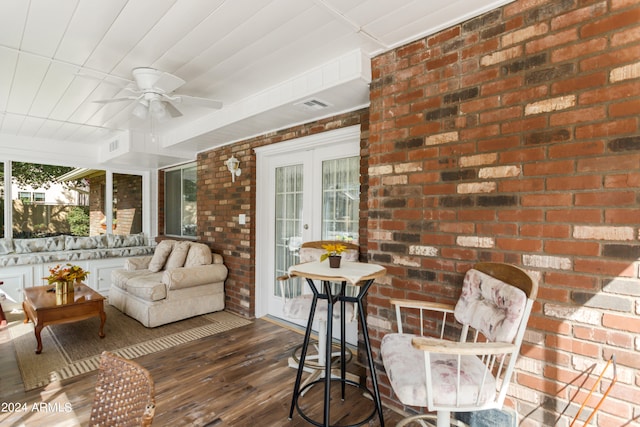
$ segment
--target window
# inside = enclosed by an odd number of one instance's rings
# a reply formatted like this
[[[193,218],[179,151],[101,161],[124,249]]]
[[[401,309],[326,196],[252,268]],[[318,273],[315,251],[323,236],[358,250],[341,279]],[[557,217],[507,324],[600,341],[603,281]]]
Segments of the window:
[[[11,208],[12,236],[16,238],[30,238],[66,234],[83,235],[77,233],[73,222],[77,217],[74,212],[78,209],[85,210],[86,206],[80,204],[78,200],[78,190],[86,188],[86,182],[75,179],[62,182],[59,178],[67,174],[75,168],[63,166],[17,162],[11,162],[11,189],[12,199],[9,203]],[[88,222],[88,216],[83,220]]]
[[[134,174],[114,173],[104,170],[54,165],[17,162],[0,159],[0,181],[5,182],[0,187],[0,237],[29,238],[67,234],[79,236],[92,236],[106,233],[115,234],[134,234],[143,232],[143,188],[144,174]],[[111,216],[112,230],[107,230],[107,215]],[[107,185],[112,185],[112,191],[107,191]],[[4,194],[10,194],[9,200],[5,200]],[[10,176],[5,179],[5,170]]]
[[[165,234],[180,237],[196,237],[197,196],[196,189],[197,171],[195,163],[192,163],[166,171],[165,172]]]
[[[31,192],[20,191],[19,193],[18,191],[18,199],[23,202],[31,202]]]

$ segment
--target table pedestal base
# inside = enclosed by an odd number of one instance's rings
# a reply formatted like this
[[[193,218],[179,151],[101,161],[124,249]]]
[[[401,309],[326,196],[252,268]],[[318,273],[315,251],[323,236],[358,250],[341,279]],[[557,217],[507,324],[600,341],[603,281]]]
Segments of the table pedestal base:
[[[362,301],[373,281],[373,277],[366,281],[364,285],[360,286],[360,291],[357,297],[347,297],[344,292],[346,281],[342,282],[340,290],[336,295],[332,294],[330,282],[322,279],[324,293],[320,294],[311,278],[305,277],[313,293],[313,297],[303,343],[290,409],[289,419],[292,419],[295,408],[305,420],[316,426],[331,427],[348,427],[361,425],[370,420],[377,413],[379,417],[380,427],[384,427],[384,421],[382,413],[382,407],[372,355],[366,319]],[[327,313],[333,313],[334,304],[339,304],[341,313],[340,320],[341,335],[340,350],[340,378],[332,378],[332,348],[330,344],[326,345],[325,370],[324,378],[302,386],[302,374],[307,353],[311,340],[311,329],[314,319],[318,299],[327,299]],[[346,355],[345,330],[345,306],[346,302],[357,303],[358,315],[362,326],[364,342],[373,389],[373,393],[358,383],[347,380],[345,367]],[[341,401],[345,401],[345,386],[349,385],[364,389],[372,399],[374,406],[373,413],[366,419],[360,422],[352,424],[331,424],[331,384],[335,381],[340,382]],[[324,385],[323,408],[323,419],[321,423],[308,417],[300,408],[299,401],[300,397],[320,382]],[[326,343],[332,343],[332,337],[333,315],[327,315]]]
[[[336,384],[332,388],[331,398],[333,409],[331,413],[335,422],[329,424],[333,426],[348,427],[355,427],[367,423],[374,418],[377,412],[372,392],[365,386],[357,382],[348,379],[334,378],[332,376],[331,382]],[[324,378],[313,381],[301,388],[299,397],[296,402],[296,407],[297,411],[302,418],[309,423],[316,426],[321,427],[325,425],[321,419],[314,419],[314,416],[322,418],[322,414],[318,414],[318,404],[323,398],[319,395],[324,395],[325,380]],[[350,415],[351,409],[356,405],[360,407],[368,403],[371,407],[371,412],[359,419],[353,419]],[[342,384],[346,385],[345,394],[345,398],[341,399],[341,388]]]

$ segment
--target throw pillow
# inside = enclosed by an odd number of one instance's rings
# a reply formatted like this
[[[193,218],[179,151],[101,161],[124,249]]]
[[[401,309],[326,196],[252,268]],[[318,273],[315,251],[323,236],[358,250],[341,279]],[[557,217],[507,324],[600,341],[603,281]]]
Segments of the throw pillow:
[[[149,264],[149,272],[157,272],[161,271],[170,255],[172,251],[173,247],[176,242],[175,240],[162,240],[157,246],[155,250],[151,260]]]
[[[99,249],[107,247],[107,238],[105,235],[91,236],[73,236],[69,235],[65,237],[65,250],[90,249]]]
[[[186,260],[190,245],[190,241],[180,241],[175,244],[167,261],[164,267],[165,270],[169,270],[180,267],[184,266]]]
[[[212,262],[212,255],[211,250],[206,244],[200,243],[192,243],[189,249],[187,257],[184,263],[184,267],[193,267],[203,265],[210,265]]]
[[[0,254],[8,254],[13,252],[14,250],[13,242],[12,240],[7,238],[2,238],[4,239],[0,239]]]
[[[51,236],[53,237],[26,239],[14,239],[15,253],[21,253],[47,252],[54,251],[61,251],[65,249],[65,236]]]

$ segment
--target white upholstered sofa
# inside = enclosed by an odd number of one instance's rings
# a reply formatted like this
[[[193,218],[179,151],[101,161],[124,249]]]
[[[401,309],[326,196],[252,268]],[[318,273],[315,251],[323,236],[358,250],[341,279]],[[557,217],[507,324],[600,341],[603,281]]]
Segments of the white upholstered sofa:
[[[162,240],[158,245],[153,255],[126,259],[124,268],[112,271],[109,303],[124,313],[134,318],[147,327],[154,327],[203,314],[223,310],[225,305],[224,284],[228,271],[220,255],[212,253],[206,244],[187,241]]]

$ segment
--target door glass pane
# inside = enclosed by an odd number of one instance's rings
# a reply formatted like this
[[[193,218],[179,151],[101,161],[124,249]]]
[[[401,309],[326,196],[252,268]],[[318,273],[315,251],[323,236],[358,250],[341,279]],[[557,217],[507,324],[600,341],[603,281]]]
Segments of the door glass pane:
[[[323,161],[323,197],[322,238],[328,240],[340,240],[352,242],[357,244],[359,240],[359,204],[360,196],[359,157],[353,157]]]
[[[290,265],[298,264],[299,248],[302,242],[303,174],[303,165],[294,165],[276,168],[275,175],[276,184],[275,201],[275,277],[286,274]],[[286,297],[298,296],[301,291],[301,281],[296,278],[294,287],[290,282],[287,292],[293,289],[292,294]],[[281,296],[281,290],[276,282],[273,295]]]

